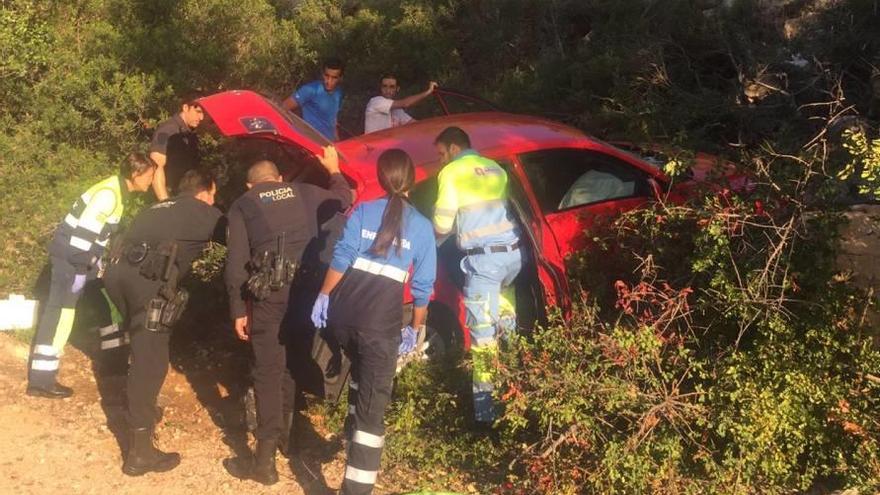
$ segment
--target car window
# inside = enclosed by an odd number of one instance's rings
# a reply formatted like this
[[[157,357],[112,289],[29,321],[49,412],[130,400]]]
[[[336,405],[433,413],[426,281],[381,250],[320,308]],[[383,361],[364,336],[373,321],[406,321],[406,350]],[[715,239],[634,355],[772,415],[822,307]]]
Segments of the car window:
[[[612,142],[615,147],[625,151],[647,164],[664,173],[669,173],[669,165],[675,162],[680,162],[687,159],[680,153],[677,155],[670,155],[662,151],[648,147],[642,147],[638,145],[630,143]],[[676,180],[679,181],[693,180],[694,173],[692,168],[689,166],[676,175]]]
[[[543,212],[549,213],[599,202],[630,197],[649,196],[651,191],[646,173],[618,159],[597,151],[578,149],[551,149],[527,153],[519,156]]]
[[[453,90],[440,88],[431,97],[422,102],[407,109],[406,112],[416,119],[420,120],[432,117],[464,113],[478,112],[499,111],[492,103],[473,96]]]

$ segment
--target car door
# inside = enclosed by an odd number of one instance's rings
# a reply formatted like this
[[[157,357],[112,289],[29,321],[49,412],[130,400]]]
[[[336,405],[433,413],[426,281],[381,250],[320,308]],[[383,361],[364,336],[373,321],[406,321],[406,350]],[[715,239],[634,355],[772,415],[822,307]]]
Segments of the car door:
[[[623,212],[636,208],[654,197],[655,188],[651,174],[619,158],[598,149],[566,148],[551,148],[519,154],[518,160],[532,192],[534,201],[544,216],[548,235],[554,239],[559,253],[563,258],[574,252],[588,247],[591,242],[590,230],[598,225],[612,221]]]

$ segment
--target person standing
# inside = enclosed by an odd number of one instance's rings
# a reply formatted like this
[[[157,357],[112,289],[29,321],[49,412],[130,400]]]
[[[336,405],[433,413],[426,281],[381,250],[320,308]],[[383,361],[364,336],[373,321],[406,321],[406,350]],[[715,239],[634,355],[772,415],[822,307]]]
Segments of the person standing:
[[[122,469],[127,476],[138,476],[150,472],[163,472],[175,468],[180,462],[179,454],[162,452],[153,445],[153,438],[157,417],[156,401],[168,370],[170,331],[185,307],[186,295],[178,287],[178,282],[189,272],[192,262],[215,236],[215,232],[221,213],[213,205],[217,186],[212,175],[207,170],[188,170],[179,181],[179,194],[173,198],[156,204],[137,215],[125,236],[118,259],[111,260],[104,281],[109,297],[124,317],[124,325],[130,338],[131,362],[127,379],[128,419],[130,440]]]
[[[349,403],[354,405],[353,417],[349,416],[349,447],[342,489],[343,494],[370,494],[377,478],[384,439],[384,412],[390,400],[398,353],[408,353],[415,346],[418,333],[425,323],[428,305],[436,275],[436,250],[431,223],[408,202],[407,195],[414,182],[415,171],[410,157],[402,150],[391,148],[378,157],[378,181],[388,196],[357,206],[347,221],[341,238],[335,246],[333,259],[312,310],[312,319],[317,329],[330,325],[326,333],[341,345],[353,366],[349,390]],[[411,288],[414,304],[412,322],[402,330],[404,288],[411,266],[413,270]]]
[[[396,76],[389,74],[381,78],[380,89],[381,94],[370,99],[365,110],[365,133],[373,132],[406,124],[414,120],[404,109],[408,108],[420,102],[432,94],[439,85],[432,80],[425,91],[400,99],[396,99],[400,89]]]
[[[125,202],[130,192],[144,192],[150,188],[156,165],[141,153],[131,153],[120,166],[119,174],[105,179],[92,186],[75,201],[72,208],[57,228],[49,247],[51,274],[49,297],[33,339],[29,360],[28,384],[26,394],[33,396],[52,398],[65,398],[73,394],[72,389],[56,382],[60,358],[73,326],[76,305],[88,278],[94,278],[100,270],[101,258],[111,235],[118,227],[124,211]]]
[[[199,157],[198,138],[194,131],[204,119],[204,112],[200,104],[193,98],[182,103],[180,111],[158,125],[152,137],[149,149],[149,157],[158,165],[153,183],[153,191],[159,201],[167,199],[175,192],[179,181],[186,171],[193,169],[199,165]]]
[[[437,236],[448,235],[455,226],[458,246],[467,254],[460,264],[465,274],[464,297],[467,324],[470,330],[471,352],[473,364],[473,394],[475,417],[478,424],[489,424],[495,421],[495,410],[492,399],[494,364],[498,351],[496,338],[505,330],[512,330],[515,323],[513,308],[512,283],[521,269],[522,259],[518,229],[512,220],[508,209],[507,188],[507,173],[496,162],[481,156],[471,148],[469,136],[459,127],[449,127],[440,133],[434,142],[444,166],[438,176],[438,198],[435,206],[433,222]],[[502,290],[508,292],[503,298]]]
[[[339,85],[343,77],[344,67],[342,61],[336,58],[328,58],[323,62],[321,79],[310,82],[300,87],[289,97],[282,102],[282,106],[290,112],[300,107],[304,120],[322,135],[332,142],[338,140],[337,119],[343,96],[343,92]]]
[[[231,313],[237,337],[252,344],[255,359],[252,370],[257,411],[256,450],[254,458],[227,459],[224,464],[228,472],[237,478],[249,478],[268,485],[278,482],[275,454],[283,429],[284,401],[295,394],[283,388],[292,381],[287,376],[286,350],[281,329],[288,307],[290,287],[295,270],[307,245],[318,235],[318,210],[326,211],[329,206],[341,211],[352,203],[352,193],[346,180],[340,172],[337,153],[334,147],[326,146],[320,160],[330,175],[328,191],[312,184],[284,182],[275,164],[269,161],[259,161],[250,167],[247,174],[248,191],[233,203],[228,213],[228,252],[225,276]],[[266,279],[277,281],[273,287]],[[251,305],[250,316],[247,310],[248,301]]]

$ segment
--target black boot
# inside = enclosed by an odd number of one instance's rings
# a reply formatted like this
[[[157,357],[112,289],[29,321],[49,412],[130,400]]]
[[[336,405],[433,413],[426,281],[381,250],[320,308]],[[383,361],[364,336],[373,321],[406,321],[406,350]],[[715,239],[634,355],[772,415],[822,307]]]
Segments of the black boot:
[[[122,469],[125,474],[131,476],[139,476],[149,472],[165,472],[173,469],[179,465],[181,456],[177,453],[165,453],[153,446],[153,428],[135,428],[130,430],[130,443],[127,455]]]
[[[26,391],[27,395],[39,397],[60,399],[70,397],[73,393],[73,389],[69,387],[59,384],[57,381],[45,386],[39,385],[29,384]]]
[[[279,480],[275,459],[276,445],[276,440],[258,440],[256,448],[254,468],[252,474],[252,479],[265,485],[271,485],[277,483]]]
[[[276,440],[257,440],[256,455],[247,455],[243,457],[230,458],[223,461],[223,464],[227,471],[233,476],[240,479],[248,479],[256,481],[265,485],[271,485],[277,483],[279,479],[275,464],[275,453],[277,442]]]

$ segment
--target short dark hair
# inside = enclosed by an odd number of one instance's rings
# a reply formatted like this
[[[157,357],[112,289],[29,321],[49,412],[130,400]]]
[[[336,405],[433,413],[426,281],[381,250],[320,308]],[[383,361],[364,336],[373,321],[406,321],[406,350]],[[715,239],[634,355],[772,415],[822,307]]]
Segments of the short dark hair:
[[[275,163],[269,160],[259,160],[250,166],[247,173],[247,182],[253,185],[259,183],[277,179],[280,175],[277,167]]]
[[[441,144],[448,147],[454,144],[463,149],[471,148],[471,143],[468,134],[458,127],[453,126],[445,129],[438,135],[433,144]]]
[[[199,91],[192,91],[185,93],[181,99],[181,106],[195,106],[201,108],[203,108],[198,100],[204,95]]]
[[[126,179],[141,175],[151,169],[156,168],[156,163],[145,154],[138,152],[132,152],[120,163],[119,170],[120,176]]]
[[[215,174],[209,170],[204,168],[190,169],[183,175],[178,184],[178,195],[194,196],[204,191],[210,191],[216,185],[215,178]]]
[[[381,77],[380,82],[386,79],[393,79],[396,81],[395,82],[399,83],[398,77],[393,73],[386,73]]]
[[[340,70],[340,71],[344,72],[344,64],[340,58],[336,57],[328,57],[323,60],[322,69]]]

